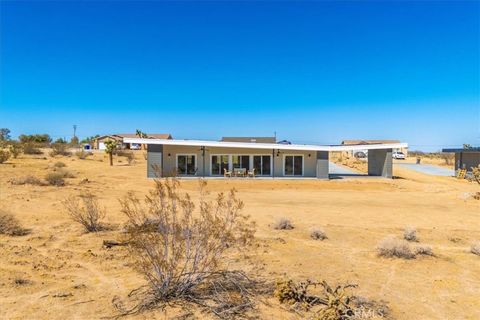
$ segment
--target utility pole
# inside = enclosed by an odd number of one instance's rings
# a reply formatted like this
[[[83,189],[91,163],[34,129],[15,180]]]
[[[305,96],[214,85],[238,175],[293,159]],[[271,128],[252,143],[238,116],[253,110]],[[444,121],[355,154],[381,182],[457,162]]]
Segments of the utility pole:
[[[73,127],[73,131],[74,129],[73,134],[74,139],[76,137],[76,133],[77,125],[74,124]]]

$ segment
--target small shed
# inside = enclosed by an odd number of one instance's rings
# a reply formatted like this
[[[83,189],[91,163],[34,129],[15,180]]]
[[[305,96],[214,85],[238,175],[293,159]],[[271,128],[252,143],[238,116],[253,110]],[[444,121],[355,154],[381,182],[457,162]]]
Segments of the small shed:
[[[471,171],[472,167],[478,167],[480,164],[480,147],[474,147],[470,148],[466,148],[446,149],[442,149],[442,152],[447,153],[455,153],[455,171],[462,169],[466,169],[467,171]]]

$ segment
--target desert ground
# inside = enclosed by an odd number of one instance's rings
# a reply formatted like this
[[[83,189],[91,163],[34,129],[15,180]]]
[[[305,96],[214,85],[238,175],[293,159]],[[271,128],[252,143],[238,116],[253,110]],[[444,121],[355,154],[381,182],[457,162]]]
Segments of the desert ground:
[[[332,284],[357,283],[356,294],[387,303],[390,310],[389,317],[393,319],[480,319],[480,257],[469,252],[471,244],[480,238],[480,201],[469,196],[480,189],[478,184],[449,177],[428,176],[405,169],[394,168],[395,180],[370,177],[327,180],[288,180],[216,179],[208,180],[208,190],[220,193],[234,187],[245,204],[244,211],[257,223],[256,244],[248,258],[231,260],[232,267],[252,270],[271,280],[286,278],[297,280],[313,279],[326,281]],[[23,236],[0,235],[0,319],[96,319],[114,317],[117,313],[112,301],[116,296],[125,297],[133,289],[145,284],[145,280],[130,267],[128,253],[124,247],[105,248],[102,244],[104,239],[116,239],[126,218],[120,211],[120,200],[129,190],[140,196],[146,195],[155,182],[146,178],[146,162],[139,150],[134,165],[128,165],[124,158],[115,158],[114,166],[110,167],[105,153],[97,153],[83,161],[75,157],[21,156],[0,165],[0,203],[3,210],[12,213],[31,233]],[[88,190],[95,193],[107,211],[106,222],[119,226],[116,230],[85,233],[80,225],[71,221],[61,204],[62,199]],[[421,256],[409,260],[379,257],[375,248],[388,234],[402,237],[405,226],[417,227],[419,243],[432,245],[434,256]],[[11,185],[10,179],[31,175],[43,178],[56,161],[62,161],[76,177],[67,179],[64,187],[25,185]],[[257,318],[262,319],[301,319],[299,315],[288,310],[272,297],[258,303]],[[134,319],[171,319],[179,310],[168,308],[164,310],[154,310],[127,317]],[[274,230],[271,225],[280,217],[288,217],[294,225],[294,230]],[[309,232],[314,225],[323,228],[329,238],[322,241],[311,240]],[[181,181],[181,189],[195,194],[199,182],[185,179]],[[207,314],[197,314],[198,318],[213,318]]]

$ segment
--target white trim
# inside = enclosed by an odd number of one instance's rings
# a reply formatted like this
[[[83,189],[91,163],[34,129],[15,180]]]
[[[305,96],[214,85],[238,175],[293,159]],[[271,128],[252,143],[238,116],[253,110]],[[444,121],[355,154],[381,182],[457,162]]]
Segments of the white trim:
[[[194,162],[195,174],[194,172],[193,176],[196,176],[198,171],[197,162],[198,155],[195,153],[177,153],[179,154],[175,154],[175,169],[177,172],[178,174],[178,157],[181,156],[195,156],[194,159],[195,160]],[[192,176],[192,175],[187,173],[185,174],[181,175],[183,176]]]
[[[380,149],[407,148],[409,144],[405,143],[375,144],[353,145],[309,145],[293,144],[263,143],[239,142],[208,141],[204,140],[185,140],[163,139],[152,139],[130,138],[124,138],[123,143],[153,144],[166,145],[171,145],[216,147],[244,148],[247,149],[267,149],[307,151],[340,151]]]
[[[283,163],[282,176],[287,177],[303,177],[305,173],[305,168],[304,161],[305,159],[304,154],[283,154]],[[290,175],[286,175],[285,172],[285,167],[286,157],[289,156],[293,156],[293,157],[297,156],[301,156],[302,158],[302,174],[300,175],[296,175],[294,174]],[[295,171],[294,169],[295,165],[294,160],[293,162],[293,166],[292,170]]]

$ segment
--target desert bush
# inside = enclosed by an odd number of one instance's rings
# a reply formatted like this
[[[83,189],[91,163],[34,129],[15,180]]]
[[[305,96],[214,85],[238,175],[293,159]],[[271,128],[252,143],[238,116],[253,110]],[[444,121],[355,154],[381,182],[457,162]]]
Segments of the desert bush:
[[[9,159],[11,155],[9,151],[5,150],[1,150],[0,148],[0,164],[5,162]]]
[[[65,169],[61,169],[57,170],[53,170],[60,175],[61,175],[62,178],[75,178],[75,176],[72,172]]]
[[[323,240],[327,239],[327,237],[326,233],[322,229],[315,227],[316,228],[312,228],[310,232],[310,237],[315,240]]]
[[[79,151],[78,150],[75,154],[75,156],[79,159],[83,160],[87,158],[88,156],[92,156],[94,154],[91,152],[87,152],[83,150]]]
[[[477,241],[473,243],[470,249],[471,253],[475,254],[480,256],[480,241]]]
[[[9,150],[13,158],[18,158],[18,157],[22,151],[22,146],[17,142],[13,141],[11,142],[10,142],[8,146],[8,150]]]
[[[52,165],[56,168],[59,168],[66,167],[66,164],[63,162],[59,161],[53,164],[55,165]]]
[[[415,227],[406,227],[404,230],[404,239],[408,241],[418,241],[417,235],[417,231]]]
[[[294,227],[290,220],[288,218],[284,218],[284,217],[279,219],[273,224],[273,228],[279,230],[289,230],[294,229]]]
[[[65,186],[64,175],[62,172],[50,172],[45,176],[45,180],[49,183],[48,184],[55,186]]]
[[[10,179],[9,182],[13,185],[23,185],[28,184],[33,185],[37,185],[41,186],[46,185],[46,183],[40,179],[36,177],[29,175],[27,175],[27,176],[15,178]]]
[[[51,145],[52,151],[50,152],[50,156],[55,157],[53,156],[59,155],[66,156],[70,156],[71,154],[68,150],[68,145],[65,143],[54,143]]]
[[[185,301],[199,304],[221,317],[234,314],[252,306],[253,301],[249,297],[249,290],[244,289],[253,284],[243,273],[228,270],[224,262],[228,253],[237,252],[250,244],[254,238],[255,226],[246,215],[242,214],[243,203],[236,195],[234,188],[226,195],[220,192],[214,200],[207,200],[206,182],[200,180],[198,211],[188,192],[184,194],[179,191],[179,181],[173,178],[155,180],[155,187],[143,202],[130,192],[121,202],[122,211],[128,219],[125,229],[131,255],[134,259],[136,269],[144,276],[148,283],[140,303],[130,310],[142,310],[173,301]],[[124,313],[128,311],[120,309]]]
[[[384,303],[379,303],[352,295],[349,292],[358,286],[351,284],[339,285],[335,287],[331,287],[326,281],[316,282],[309,280],[301,282],[295,282],[291,280],[277,281],[274,296],[278,299],[280,303],[290,305],[292,309],[303,318],[308,319],[327,320],[366,319],[375,317],[377,319],[385,317],[388,313],[389,309]],[[367,313],[370,317],[364,317]],[[311,313],[304,313],[307,311]]]
[[[422,244],[423,245],[419,245],[415,246],[414,251],[415,255],[426,255],[433,256],[433,251],[431,246],[430,245],[426,245]]]
[[[396,257],[406,259],[414,259],[415,255],[407,241],[395,238],[396,237],[389,236],[381,241],[377,248],[379,256],[390,257]]]
[[[62,203],[68,214],[72,220],[81,224],[87,232],[96,232],[100,231],[105,228],[101,221],[106,215],[106,209],[100,207],[99,203],[95,196],[91,193],[86,193],[77,197],[73,196],[65,199]]]
[[[472,168],[472,177],[479,185],[480,183],[480,165],[476,167],[472,167],[471,170]]]
[[[7,213],[2,210],[0,210],[0,234],[3,234],[11,236],[22,236],[27,234],[31,231],[28,229],[23,228],[17,219],[11,214]]]
[[[39,155],[44,153],[34,144],[35,143],[30,142],[23,144],[23,150],[24,154],[31,155]]]

